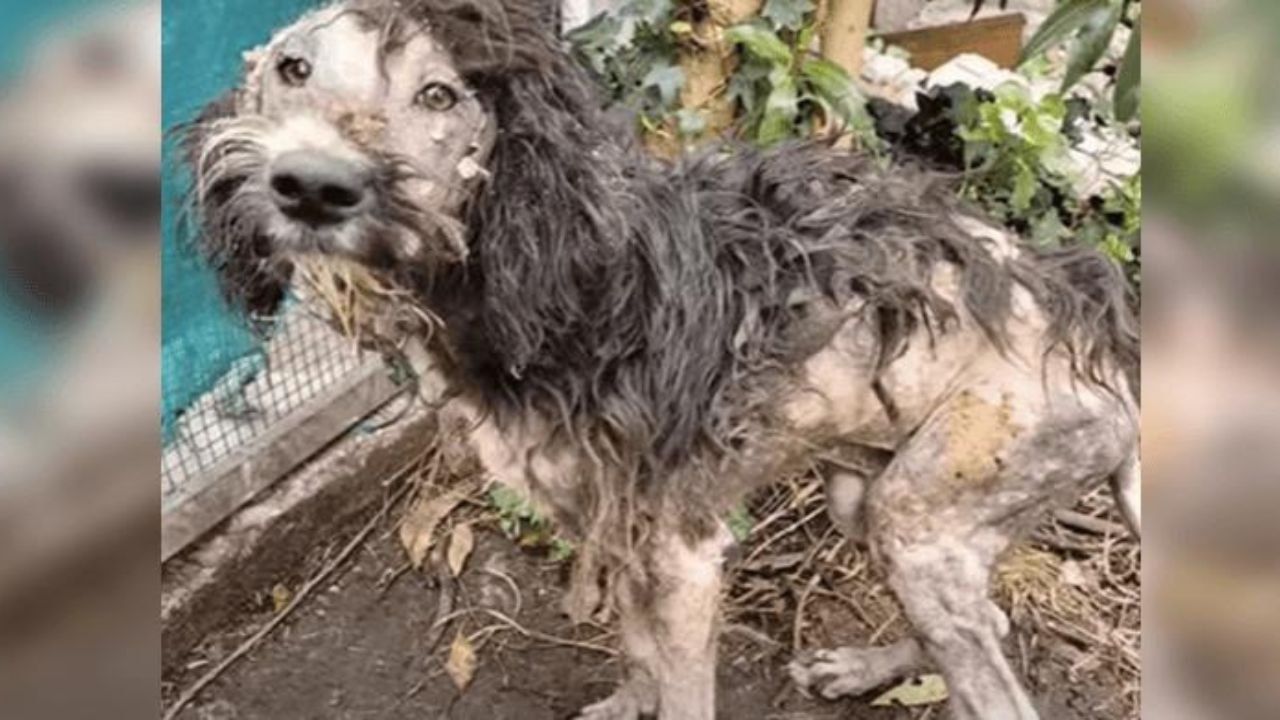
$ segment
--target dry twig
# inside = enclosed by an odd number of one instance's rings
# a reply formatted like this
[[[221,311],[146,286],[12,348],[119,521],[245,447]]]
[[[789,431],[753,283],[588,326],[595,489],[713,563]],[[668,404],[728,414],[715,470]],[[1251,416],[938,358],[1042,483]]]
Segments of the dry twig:
[[[238,661],[245,656],[284,621],[298,607],[340,566],[357,550],[387,516],[392,508],[407,495],[412,486],[406,483],[403,487],[396,491],[392,497],[335,556],[324,565],[319,572],[309,579],[284,607],[266,624],[243,642],[229,655],[199,678],[178,697],[163,716],[163,720],[172,720],[205,689]],[[416,458],[411,466],[419,464],[420,458]],[[403,477],[406,471],[401,471],[396,477]]]

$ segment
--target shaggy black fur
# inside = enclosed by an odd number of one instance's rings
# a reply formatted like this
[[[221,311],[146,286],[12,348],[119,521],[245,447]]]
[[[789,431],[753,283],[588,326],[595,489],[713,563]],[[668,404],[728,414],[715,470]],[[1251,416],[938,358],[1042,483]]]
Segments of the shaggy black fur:
[[[530,410],[558,420],[566,438],[586,444],[618,468],[632,490],[649,493],[690,464],[694,452],[740,450],[765,420],[756,413],[807,350],[800,338],[821,322],[821,310],[859,296],[867,299],[879,328],[878,366],[889,365],[922,327],[932,334],[952,331],[957,310],[930,288],[931,269],[942,261],[960,267],[965,308],[993,343],[1003,345],[1014,283],[1028,287],[1051,319],[1046,346],[1068,348],[1082,378],[1101,383],[1105,364],[1137,365],[1136,325],[1125,300],[1126,282],[1113,263],[1088,248],[1027,249],[1021,260],[1000,263],[952,221],[953,194],[922,172],[902,167],[883,169],[875,159],[814,144],[792,144],[765,151],[742,147],[718,148],[675,166],[628,154],[607,136],[595,91],[532,5],[517,0],[464,2],[425,0],[391,11],[382,3],[361,4],[365,12],[407,12],[451,48],[458,68],[497,117],[499,132],[490,165],[492,178],[469,204],[463,219],[469,252],[467,261],[392,269],[446,324],[448,341],[466,382],[485,394],[499,417],[520,417]],[[235,293],[243,293],[244,279],[232,258],[257,246],[251,238],[205,240]]]
[[[290,260],[274,253],[270,239],[261,229],[242,220],[232,199],[246,178],[238,174],[215,183],[202,203],[198,198],[198,188],[193,184],[184,201],[178,224],[183,245],[195,247],[214,271],[228,302],[255,320],[255,330],[265,330],[284,299],[292,271]],[[199,172],[199,158],[207,140],[210,128],[219,121],[235,116],[235,92],[228,92],[205,106],[194,120],[174,128],[173,133],[178,138],[183,158],[189,166]]]
[[[921,324],[945,332],[954,310],[928,287],[932,266],[942,260],[962,267],[966,308],[994,343],[1001,344],[1014,281],[1026,285],[1047,309],[1052,325],[1048,340],[1079,354],[1082,374],[1100,382],[1103,362],[1137,363],[1136,326],[1125,302],[1126,283],[1114,264],[1088,248],[1028,251],[1023,261],[1000,264],[950,220],[954,194],[924,173],[901,167],[883,171],[873,159],[814,144],[787,145],[766,152],[743,147],[715,149],[677,167],[621,154],[605,136],[594,88],[552,39],[519,4],[426,2],[416,6],[440,38],[450,43],[466,78],[488,98],[501,130],[492,163],[493,177],[466,217],[474,260],[448,270],[424,291],[449,324],[470,377],[491,394],[496,407],[558,413],[569,427],[605,428],[618,448],[644,448],[645,477],[662,477],[700,443],[731,445],[746,413],[744,383],[764,382],[769,370],[785,370],[795,359],[790,340],[818,300],[867,296],[881,328],[880,365],[890,362]]]

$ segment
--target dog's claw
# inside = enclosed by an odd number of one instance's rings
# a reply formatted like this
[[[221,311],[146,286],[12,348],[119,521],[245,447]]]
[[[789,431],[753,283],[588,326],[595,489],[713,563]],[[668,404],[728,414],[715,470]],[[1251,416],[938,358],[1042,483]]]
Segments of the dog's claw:
[[[619,690],[607,698],[584,708],[573,720],[639,720],[643,714],[642,709],[632,693],[625,688]]]
[[[813,692],[827,699],[860,695],[898,678],[910,669],[910,665],[900,648],[849,648],[810,651],[793,660],[788,666],[789,673],[802,692]]]

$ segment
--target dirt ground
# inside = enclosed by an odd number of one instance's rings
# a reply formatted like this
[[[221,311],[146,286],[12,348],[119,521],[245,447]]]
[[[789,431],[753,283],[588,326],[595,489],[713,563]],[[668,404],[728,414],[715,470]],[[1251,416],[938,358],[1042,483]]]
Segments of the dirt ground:
[[[247,656],[227,670],[178,716],[182,720],[301,720],[342,719],[563,720],[585,705],[608,695],[620,672],[612,633],[606,625],[573,627],[559,610],[569,563],[553,560],[546,546],[522,547],[498,530],[495,514],[479,495],[444,522],[439,535],[446,538],[451,524],[468,523],[475,531],[475,545],[456,581],[442,566],[437,572],[407,570],[404,552],[390,520]],[[815,482],[798,480],[773,489],[752,502],[752,534],[732,558],[719,668],[718,717],[726,719],[799,720],[941,718],[943,706],[872,708],[870,696],[831,703],[802,697],[791,685],[784,669],[795,647],[885,643],[908,630],[868,558],[829,527]],[[1005,651],[1025,678],[1046,720],[1116,720],[1137,718],[1138,550],[1118,530],[1106,496],[1095,495],[1080,505],[1067,523],[1049,520],[1001,566],[996,594],[1015,622]],[[270,618],[300,583],[294,578],[262,591],[256,607],[246,609],[241,626],[207,640],[178,671],[165,678],[166,705]],[[459,693],[445,667],[455,636],[470,638],[479,660],[471,685]],[[317,547],[310,573],[336,551],[340,538]]]

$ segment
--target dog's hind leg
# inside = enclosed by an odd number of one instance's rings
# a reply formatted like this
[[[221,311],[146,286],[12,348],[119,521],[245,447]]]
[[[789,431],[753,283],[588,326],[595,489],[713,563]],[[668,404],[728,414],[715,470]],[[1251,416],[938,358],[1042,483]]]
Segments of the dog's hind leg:
[[[887,565],[889,582],[926,651],[941,668],[950,687],[952,714],[959,720],[1032,720],[1039,716],[1002,651],[1001,639],[1008,631],[1008,618],[988,597],[993,568],[1001,552],[1039,516],[1037,512],[1053,499],[1074,497],[1113,473],[1131,452],[1137,437],[1133,419],[1110,395],[1071,390],[1049,395],[1037,378],[1015,383],[1008,377],[966,389],[947,401],[902,449],[868,494],[871,542]]]
[[[828,514],[833,524],[848,537],[858,542],[865,538],[865,526],[862,506],[868,480],[863,474],[842,469],[828,469],[823,472]]]
[[[1136,449],[1120,468],[1111,477],[1112,490],[1121,514],[1132,533],[1136,538],[1141,538],[1141,467],[1140,458]]]
[[[629,676],[614,695],[582,711],[580,720],[631,720],[654,713],[659,720],[713,720],[715,713],[716,640],[724,552],[732,541],[727,530],[719,526],[711,537],[692,543],[675,529],[660,529],[640,548],[643,570],[619,579],[616,593]]]
[[[952,714],[958,720],[1036,720],[1037,712],[1002,651],[1001,640],[1008,631],[1008,618],[988,597],[996,559],[1037,516],[1036,511],[1055,498],[1072,497],[1115,472],[1131,451],[1137,435],[1130,416],[1104,396],[1062,393],[1049,402],[1038,378],[1015,383],[1004,377],[985,386],[974,386],[947,400],[899,450],[885,471],[867,488],[866,507],[870,545],[887,567],[888,580],[913,627],[923,654],[942,670],[950,690]],[[923,660],[905,644],[892,653],[844,649],[793,666],[793,675],[825,695],[864,691]],[[864,669],[851,660],[877,659]]]
[[[865,540],[866,530],[864,503],[869,483],[884,470],[892,456],[887,451],[866,447],[849,445],[842,448],[836,453],[820,458],[828,514],[833,524],[849,538],[860,543]]]

